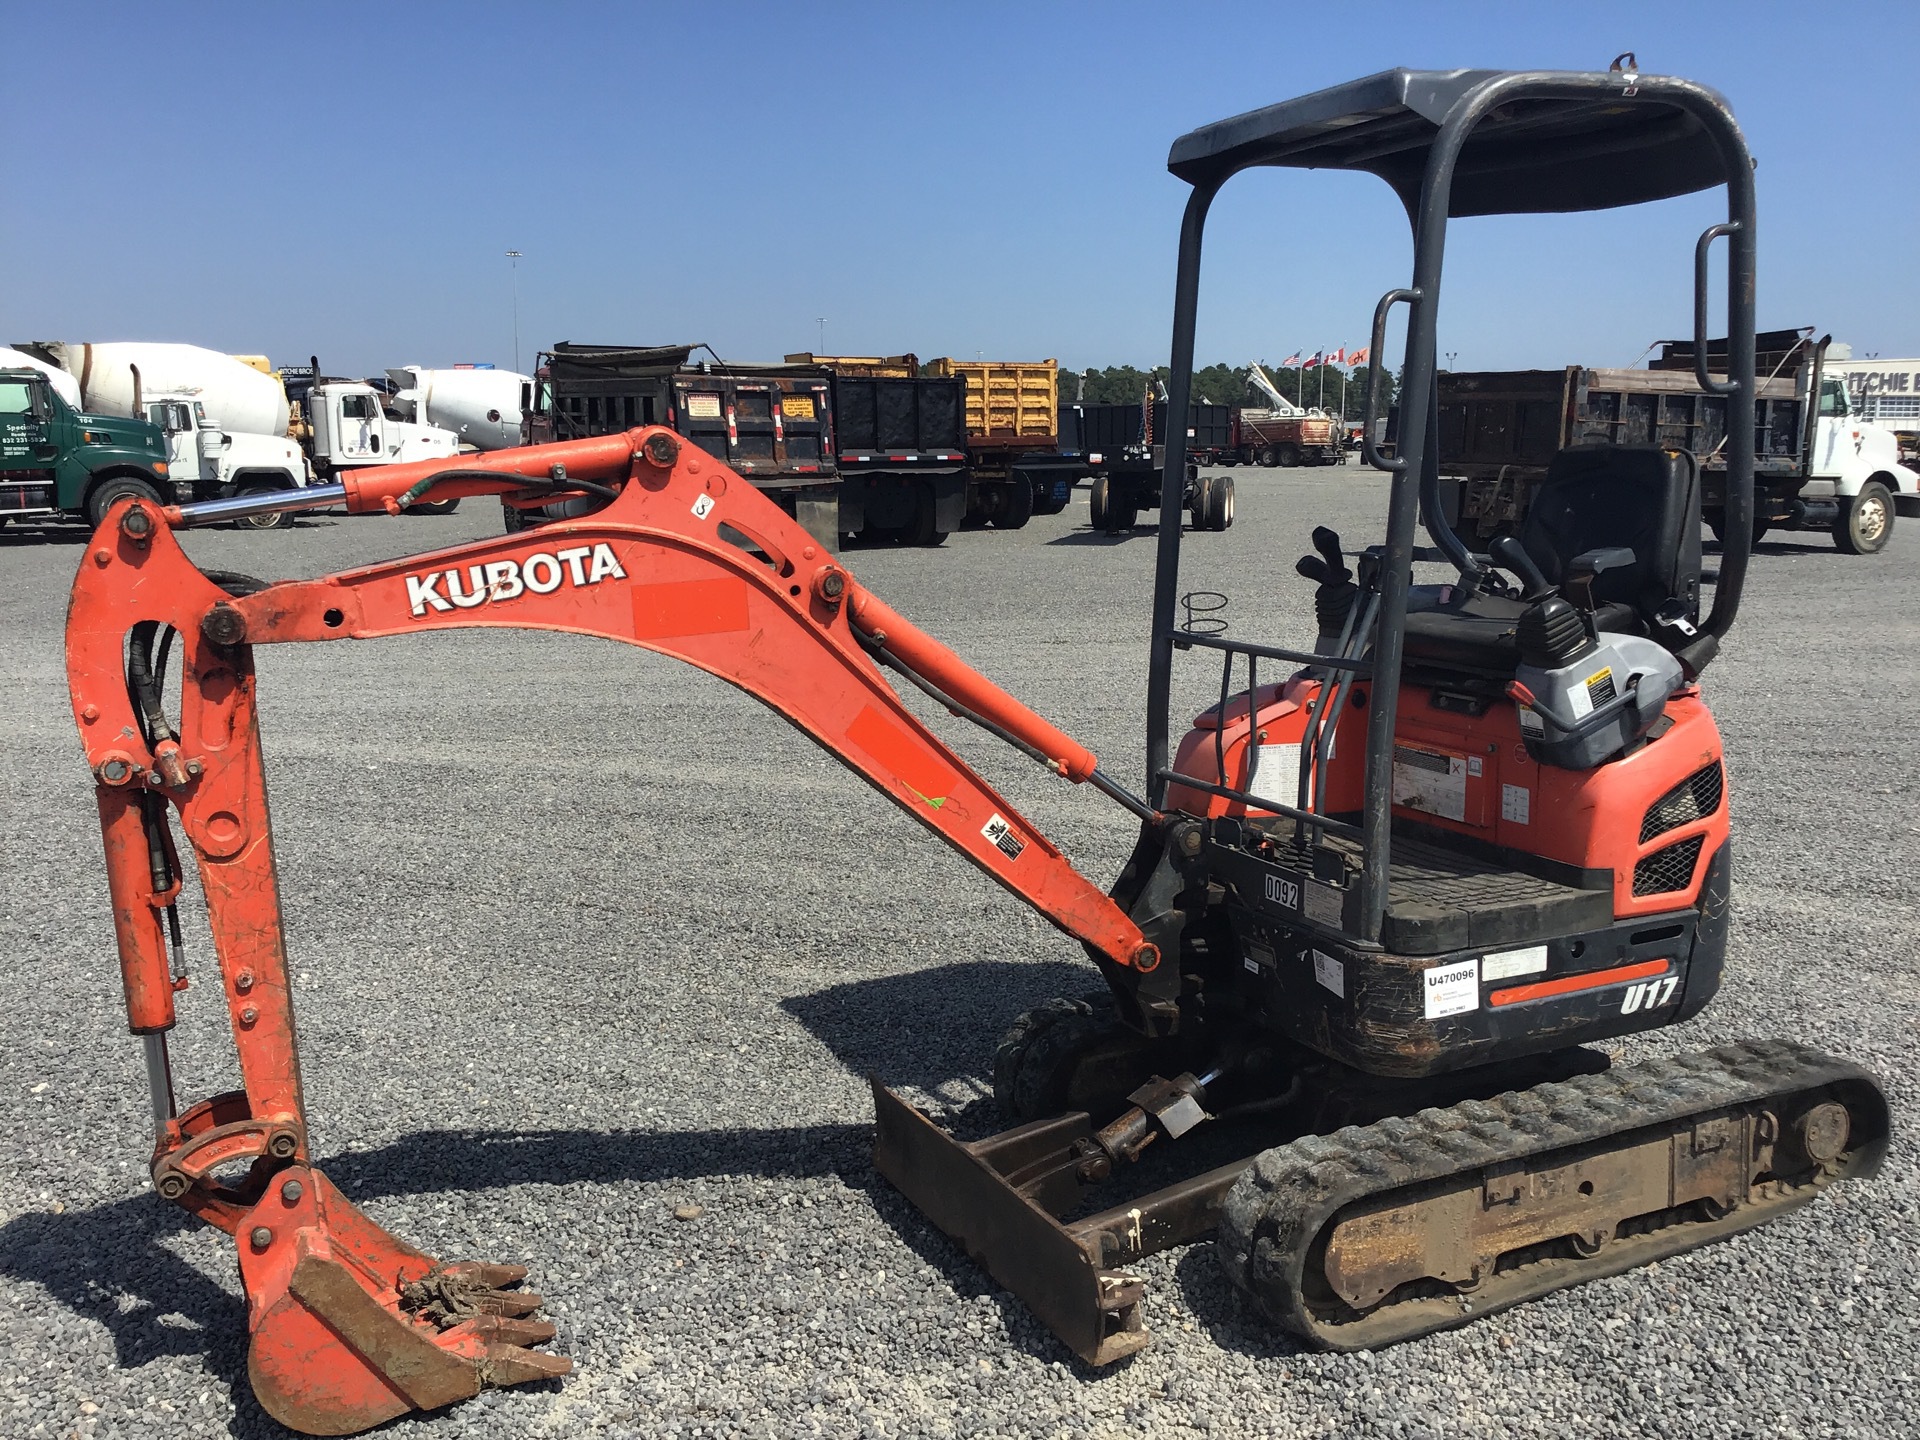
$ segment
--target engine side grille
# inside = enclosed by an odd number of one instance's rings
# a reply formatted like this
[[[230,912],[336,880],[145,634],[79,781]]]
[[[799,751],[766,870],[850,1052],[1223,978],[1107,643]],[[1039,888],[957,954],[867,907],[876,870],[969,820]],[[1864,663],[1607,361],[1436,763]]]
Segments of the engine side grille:
[[[1637,897],[1684,890],[1690,883],[1705,837],[1696,835],[1647,855],[1637,862],[1634,873],[1633,894]]]
[[[1723,801],[1724,777],[1721,763],[1717,760],[1695,772],[1663,795],[1651,805],[1644,816],[1639,836],[1641,845],[1680,826],[1716,813]]]

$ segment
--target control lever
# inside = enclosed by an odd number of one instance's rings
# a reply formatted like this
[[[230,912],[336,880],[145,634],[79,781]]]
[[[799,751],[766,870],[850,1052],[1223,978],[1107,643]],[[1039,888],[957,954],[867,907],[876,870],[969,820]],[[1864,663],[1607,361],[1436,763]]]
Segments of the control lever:
[[[1324,559],[1332,577],[1332,583],[1343,582],[1351,578],[1342,553],[1340,538],[1337,533],[1324,526],[1316,526],[1312,533],[1312,541],[1316,549]]]
[[[1489,544],[1489,553],[1492,559],[1519,577],[1525,583],[1523,598],[1530,601],[1541,599],[1552,593],[1554,588],[1546,580],[1538,565],[1517,539],[1509,535],[1495,537]]]

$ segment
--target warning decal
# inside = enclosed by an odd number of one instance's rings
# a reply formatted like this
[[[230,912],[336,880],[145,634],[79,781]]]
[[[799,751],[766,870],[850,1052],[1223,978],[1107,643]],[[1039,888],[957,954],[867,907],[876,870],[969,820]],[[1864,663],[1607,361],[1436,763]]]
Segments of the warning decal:
[[[1403,745],[1395,745],[1392,775],[1394,804],[1457,821],[1465,819],[1467,769],[1464,757],[1434,752]]]
[[[995,812],[982,830],[982,835],[1010,860],[1017,859],[1027,844],[1013,831],[1008,821]]]

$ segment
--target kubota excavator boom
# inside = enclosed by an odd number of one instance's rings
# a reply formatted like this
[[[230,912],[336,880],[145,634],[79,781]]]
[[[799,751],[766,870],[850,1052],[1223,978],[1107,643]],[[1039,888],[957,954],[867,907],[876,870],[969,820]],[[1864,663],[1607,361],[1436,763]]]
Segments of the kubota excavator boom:
[[[508,1289],[524,1275],[518,1267],[440,1263],[407,1247],[355,1210],[311,1163],[257,723],[253,646],[300,641],[361,640],[455,626],[513,626],[600,635],[680,658],[755,694],[1113,969],[1154,972],[1161,953],[1139,926],[902,704],[882,670],[887,665],[1070,780],[1096,784],[1140,812],[1151,813],[1102,773],[1093,754],[970,668],[878,599],[747,481],[662,428],[465,459],[352,473],[298,500],[370,511],[488,492],[538,505],[559,494],[608,502],[585,518],[311,580],[263,586],[198,570],[179,547],[174,529],[289,500],[274,495],[167,510],[137,499],[114,507],[99,529],[74,584],[67,642],[71,697],[97,787],[130,1028],[146,1044],[156,1135],[151,1169],[158,1193],[238,1237],[253,1325],[249,1372],[264,1408],[287,1425],[316,1434],[351,1433],[408,1410],[447,1404],[481,1387],[565,1373],[569,1361],[531,1349],[554,1329],[528,1317],[540,1299]],[[184,878],[175,825],[197,862],[244,1087],[182,1108],[174,1100],[165,1042],[185,980],[175,902]],[[182,652],[178,701],[161,696],[173,644]]]

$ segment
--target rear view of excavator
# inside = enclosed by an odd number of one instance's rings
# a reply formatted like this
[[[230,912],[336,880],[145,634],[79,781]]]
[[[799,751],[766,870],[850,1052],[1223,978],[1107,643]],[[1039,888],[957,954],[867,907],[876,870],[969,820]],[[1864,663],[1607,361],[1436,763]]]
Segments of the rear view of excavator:
[[[1613,1068],[1605,1044],[1697,1015],[1722,984],[1734,877],[1723,747],[1700,684],[1737,614],[1747,558],[1753,457],[1755,209],[1751,161],[1725,102],[1709,89],[1621,67],[1610,73],[1389,72],[1197,130],[1175,144],[1169,166],[1191,185],[1177,275],[1170,413],[1188,406],[1206,211],[1224,182],[1251,166],[1364,169],[1391,184],[1413,221],[1414,275],[1378,304],[1371,347],[1381,353],[1392,308],[1408,309],[1401,445],[1367,459],[1391,476],[1385,543],[1355,549],[1321,529],[1297,569],[1316,583],[1314,647],[1301,651],[1182,621],[1179,563],[1187,456],[1178,426],[1167,438],[1151,644],[1145,786],[1135,794],[1086,750],[892,610],[739,476],[661,429],[350,474],[308,492],[167,508],[131,498],[107,513],[76,579],[67,640],[73,707],[97,786],[129,1020],[149,1059],[158,1194],[237,1237],[251,1314],[250,1379],[269,1413],[308,1434],[347,1434],[498,1385],[567,1373],[516,1267],[429,1258],[375,1225],[329,1183],[309,1152],[255,705],[255,647],[496,625],[595,634],[687,660],[760,698],[1086,950],[1106,989],[1044,1005],[1017,1020],[993,1058],[994,1091],[1015,1128],[962,1144],[877,1081],[875,1166],[1091,1364],[1143,1347],[1151,1303],[1134,1261],[1216,1232],[1227,1273],[1276,1324],[1321,1348],[1369,1348],[1417,1336],[1753,1227],[1880,1163],[1891,1125],[1882,1091],[1864,1070],[1791,1041],[1758,1041]],[[1443,249],[1450,217],[1628,206],[1724,186],[1728,213],[1696,247],[1696,333],[1707,335],[1709,250],[1726,241],[1727,369],[1697,379],[1728,398],[1727,542],[1712,578],[1702,568],[1698,463],[1688,452],[1593,444],[1559,454],[1520,532],[1470,551],[1437,506],[1435,359]],[[330,503],[370,512],[479,494],[563,518],[433,554],[277,586],[195,568],[174,532],[244,514]],[[1109,893],[1094,885],[901,701],[889,672],[1073,782],[1092,784],[1140,820],[1135,852]],[[181,1107],[165,1042],[184,977],[178,828],[200,877],[244,1088]],[[1170,712],[1175,663],[1218,664],[1218,698],[1175,746]]]

